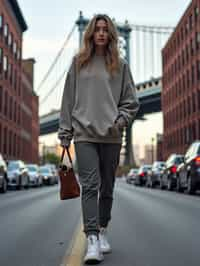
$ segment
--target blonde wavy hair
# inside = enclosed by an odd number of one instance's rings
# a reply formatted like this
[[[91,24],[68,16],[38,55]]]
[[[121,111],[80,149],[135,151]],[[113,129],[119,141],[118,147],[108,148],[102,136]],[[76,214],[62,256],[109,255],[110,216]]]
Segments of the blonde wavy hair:
[[[77,59],[77,67],[78,71],[89,63],[91,59],[95,52],[94,34],[97,21],[102,20],[103,20],[107,23],[108,29],[108,42],[107,46],[105,50],[105,60],[107,71],[113,76],[119,69],[120,60],[119,62],[118,40],[118,35],[117,30],[114,24],[111,19],[107,15],[99,14],[93,17],[89,23],[84,34],[83,41],[83,45],[76,57]]]

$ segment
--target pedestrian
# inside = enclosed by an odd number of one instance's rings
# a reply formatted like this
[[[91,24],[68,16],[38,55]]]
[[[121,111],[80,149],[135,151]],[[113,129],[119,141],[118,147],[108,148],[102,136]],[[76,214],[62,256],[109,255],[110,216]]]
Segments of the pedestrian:
[[[115,172],[119,162],[120,151],[122,142],[122,134],[124,129],[131,123],[139,108],[139,104],[136,94],[133,80],[128,63],[124,59],[120,58],[118,48],[118,36],[116,27],[110,18],[106,15],[98,14],[93,17],[89,23],[84,34],[83,41],[83,47],[74,57],[66,78],[61,108],[58,136],[61,141],[61,145],[69,147],[71,141],[73,137],[77,162],[79,178],[81,186],[81,200],[84,230],[87,238],[87,248],[84,262],[88,264],[99,263],[103,258],[103,253],[111,252],[111,247],[107,237],[107,230],[108,224],[111,218],[111,211],[113,200],[113,192],[115,180]]]

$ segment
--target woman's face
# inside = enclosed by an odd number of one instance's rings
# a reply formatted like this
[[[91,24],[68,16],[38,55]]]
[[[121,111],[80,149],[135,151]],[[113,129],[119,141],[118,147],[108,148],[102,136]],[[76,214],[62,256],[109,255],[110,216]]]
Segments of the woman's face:
[[[100,47],[104,48],[108,43],[108,29],[107,22],[105,20],[101,19],[96,22],[96,23],[94,35],[94,42],[96,47],[97,45],[100,49]]]

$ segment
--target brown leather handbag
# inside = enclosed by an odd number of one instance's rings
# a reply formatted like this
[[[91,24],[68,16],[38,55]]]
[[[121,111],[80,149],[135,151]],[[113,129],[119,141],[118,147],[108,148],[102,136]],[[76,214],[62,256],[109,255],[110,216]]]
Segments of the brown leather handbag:
[[[80,187],[74,172],[73,168],[72,161],[68,148],[63,148],[60,164],[59,171],[58,171],[60,179],[60,199],[63,200],[75,198],[80,196]],[[72,167],[67,167],[67,165],[63,164],[64,154],[65,154],[65,150],[67,150],[67,152],[71,166]]]

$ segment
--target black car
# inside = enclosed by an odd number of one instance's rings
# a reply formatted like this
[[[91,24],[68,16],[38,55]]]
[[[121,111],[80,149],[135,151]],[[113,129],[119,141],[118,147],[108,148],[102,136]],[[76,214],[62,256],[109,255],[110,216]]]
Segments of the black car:
[[[1,154],[0,155],[0,193],[5,193],[7,190],[7,185],[8,181],[7,176],[7,167],[6,163],[3,158]]]
[[[149,172],[147,183],[146,186],[147,184],[147,186],[152,188],[157,186],[160,185],[160,179],[162,174],[165,167],[165,162],[161,161],[155,161],[153,164],[152,168]]]
[[[171,154],[168,158],[165,164],[165,167],[162,174],[160,181],[160,188],[163,189],[167,188],[168,190],[172,190],[177,187],[177,167],[183,162],[184,158],[184,156],[180,154]]]
[[[183,163],[178,167],[177,172],[177,191],[181,192],[186,189],[187,193],[190,194],[194,194],[198,188],[199,190],[200,188],[200,141],[195,141],[195,142],[191,144],[186,152]]]
[[[40,166],[39,168],[39,172],[41,179],[42,177],[43,183],[43,184],[48,185],[54,185],[55,183],[55,179],[54,174],[51,169],[50,167],[44,166]]]

